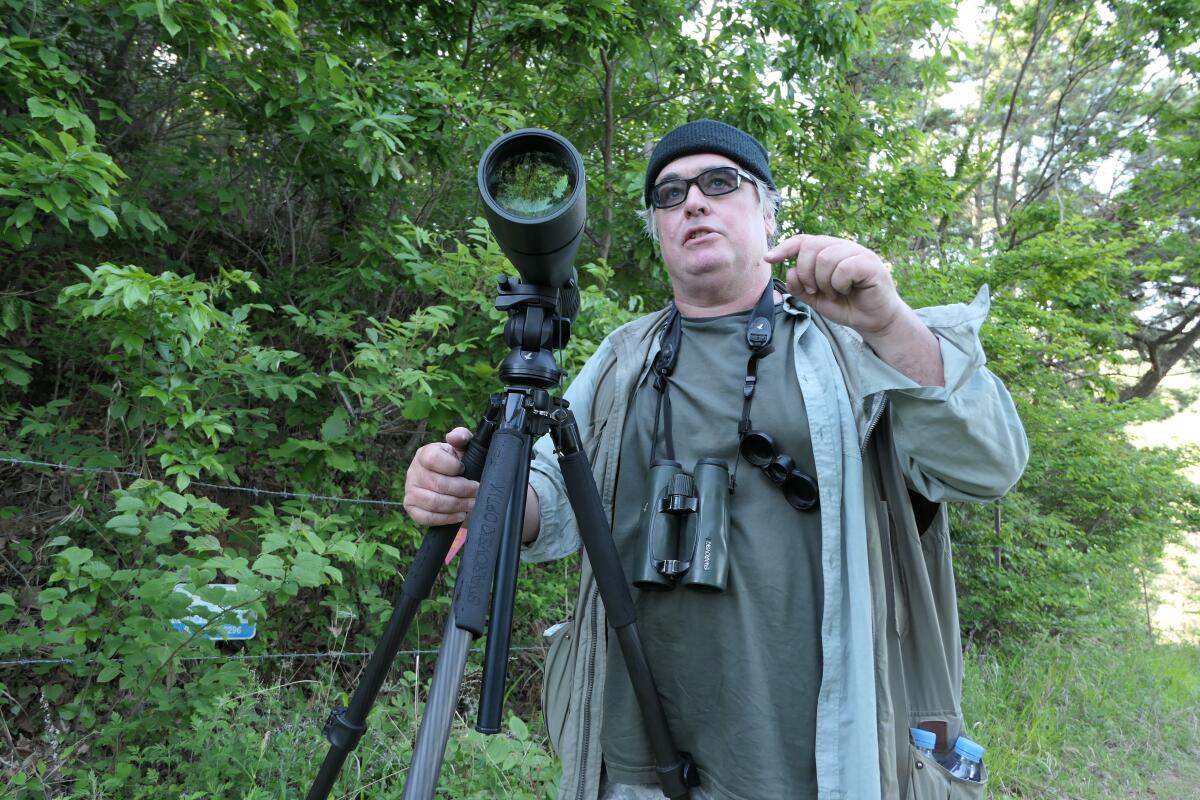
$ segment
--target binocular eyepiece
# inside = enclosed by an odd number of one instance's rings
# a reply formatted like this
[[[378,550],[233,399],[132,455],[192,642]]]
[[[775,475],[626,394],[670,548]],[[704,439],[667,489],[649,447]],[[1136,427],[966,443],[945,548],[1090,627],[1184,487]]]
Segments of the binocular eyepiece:
[[[633,576],[633,584],[641,589],[669,590],[679,583],[699,591],[718,592],[725,590],[728,571],[729,500],[730,484],[728,464],[722,459],[700,459],[689,476],[677,461],[660,459],[654,462],[650,471],[648,493],[641,513],[642,549]]]

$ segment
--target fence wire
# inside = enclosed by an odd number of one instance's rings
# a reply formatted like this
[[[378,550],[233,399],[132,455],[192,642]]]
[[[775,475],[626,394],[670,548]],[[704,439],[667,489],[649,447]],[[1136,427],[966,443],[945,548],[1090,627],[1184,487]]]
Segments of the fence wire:
[[[188,486],[199,486],[218,491],[241,492],[255,495],[348,504],[370,505],[382,507],[403,508],[403,503],[398,501],[372,498],[349,498],[307,493],[300,493],[224,484],[215,484],[192,480]],[[146,477],[139,472],[106,468],[87,467],[35,460],[0,457],[0,462],[19,466],[48,468],[87,473],[96,473],[141,478]],[[995,543],[953,543],[954,548],[978,548],[996,551],[1003,551],[1007,545]]]
[[[324,660],[333,659],[364,658],[372,655],[371,651],[331,651],[325,652],[291,653],[276,653],[251,655],[203,656],[191,656],[172,659],[179,662],[206,662],[217,661],[221,662],[271,660],[306,659]],[[96,659],[16,659],[12,660],[0,660],[0,667],[22,666],[49,666],[80,663],[96,663]],[[441,650],[434,648],[398,650],[395,656],[409,656],[438,655]],[[509,653],[519,652],[543,651],[546,645],[523,644],[509,646]],[[477,654],[485,652],[482,646],[472,647],[469,652]],[[106,659],[106,663],[123,663],[126,659],[120,658]]]
[[[402,502],[373,498],[350,498],[240,486],[215,484],[192,480],[188,486],[198,486],[218,491],[240,492],[256,495],[335,503],[355,504],[394,508],[403,508]],[[304,658],[315,659],[354,658],[370,656],[369,652],[335,652],[322,653],[283,653],[273,654],[183,657],[177,660],[184,662],[275,660]],[[82,466],[28,459],[0,457],[0,462],[27,468],[46,468],[83,473],[104,474],[127,477],[144,478],[142,473],[128,470]],[[15,660],[0,660],[0,667],[23,666],[42,666],[75,663],[82,660],[72,659],[19,659]],[[978,548],[992,550],[998,563],[1005,545],[989,543],[954,543],[955,548]],[[434,649],[398,650],[397,655],[432,655],[440,652]],[[510,652],[541,650],[544,646],[527,644],[510,647]],[[473,648],[472,652],[482,652],[482,648]],[[111,659],[118,663],[122,659]]]
[[[294,498],[303,500],[399,508],[403,508],[403,503],[398,501],[369,498],[350,498],[298,492],[292,492],[226,484],[213,484],[195,480],[191,480],[188,487],[197,486],[219,491],[238,492],[271,497]],[[139,472],[106,468],[87,467],[35,460],[0,457],[0,463],[6,463],[20,466],[50,468],[75,472],[107,474],[137,478],[147,477]]]

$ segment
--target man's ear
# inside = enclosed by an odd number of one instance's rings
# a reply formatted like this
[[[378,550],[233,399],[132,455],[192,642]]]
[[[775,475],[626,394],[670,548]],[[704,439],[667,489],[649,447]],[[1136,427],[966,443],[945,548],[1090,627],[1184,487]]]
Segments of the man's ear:
[[[773,215],[764,212],[764,227],[766,235],[766,240],[769,244],[776,233],[776,221]]]

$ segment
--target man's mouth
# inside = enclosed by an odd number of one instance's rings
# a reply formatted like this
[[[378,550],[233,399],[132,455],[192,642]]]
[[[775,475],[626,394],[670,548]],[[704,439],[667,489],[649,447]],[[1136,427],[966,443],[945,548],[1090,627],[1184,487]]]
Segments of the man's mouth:
[[[685,245],[709,234],[716,233],[713,230],[705,228],[700,228],[690,231],[685,239],[684,243]]]

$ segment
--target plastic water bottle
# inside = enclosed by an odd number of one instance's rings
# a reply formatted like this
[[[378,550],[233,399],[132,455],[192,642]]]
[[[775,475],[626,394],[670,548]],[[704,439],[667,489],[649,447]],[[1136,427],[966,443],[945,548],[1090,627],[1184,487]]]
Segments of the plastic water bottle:
[[[915,747],[924,755],[932,759],[934,756],[934,750],[936,746],[936,734],[931,731],[918,728],[911,728],[910,733]]]
[[[960,736],[957,740],[954,749],[942,765],[953,775],[961,779],[979,782],[982,778],[982,760],[984,752],[984,747],[964,736]]]

